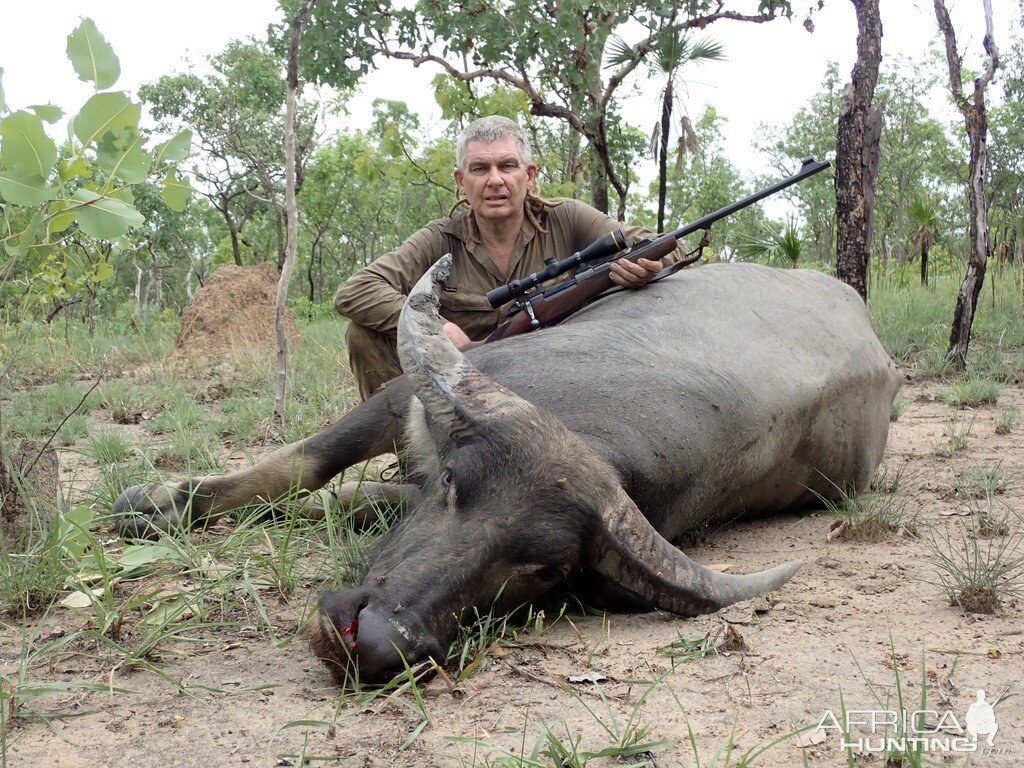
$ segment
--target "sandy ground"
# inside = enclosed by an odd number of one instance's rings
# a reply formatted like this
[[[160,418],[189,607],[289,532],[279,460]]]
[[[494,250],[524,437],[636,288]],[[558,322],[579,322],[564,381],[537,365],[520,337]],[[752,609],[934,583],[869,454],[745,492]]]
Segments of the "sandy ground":
[[[162,652],[162,668],[182,685],[183,693],[151,673],[115,670],[100,656],[77,652],[33,673],[35,679],[110,683],[131,693],[75,693],[31,702],[30,707],[51,713],[50,724],[35,720],[11,724],[6,763],[13,766],[279,766],[327,763],[354,766],[486,766],[501,756],[494,746],[529,757],[546,724],[563,744],[593,754],[612,745],[633,718],[649,729],[642,742],[673,742],[633,760],[658,767],[695,765],[690,732],[702,765],[714,763],[716,752],[731,739],[736,745],[730,761],[797,729],[818,725],[827,711],[896,709],[897,681],[902,686],[908,710],[918,708],[924,675],[929,725],[950,711],[961,723],[979,688],[992,700],[1024,686],[1024,629],[1021,600],[1010,598],[994,616],[967,614],[951,605],[938,589],[928,540],[965,525],[965,501],[955,493],[956,477],[972,466],[1000,460],[1012,486],[998,497],[1019,515],[1024,511],[1024,424],[1001,436],[995,433],[995,415],[1006,406],[1024,410],[1024,389],[1006,387],[998,404],[960,413],[960,419],[974,420],[967,450],[944,456],[947,424],[956,411],[931,397],[939,384],[906,386],[909,408],[892,427],[886,464],[890,472],[904,465],[902,487],[920,516],[917,537],[894,534],[875,544],[827,538],[834,517],[783,515],[717,530],[688,551],[700,562],[729,565],[736,572],[754,571],[798,556],[807,563],[781,591],[714,616],[688,620],[662,614],[561,619],[539,634],[526,632],[488,656],[477,672],[453,692],[437,677],[423,690],[430,722],[405,750],[401,748],[421,720],[410,696],[339,700],[325,670],[311,658],[301,637],[283,647],[273,647],[266,635],[245,627],[216,631],[182,658]],[[786,739],[755,759],[760,766],[801,766],[803,752],[811,766],[847,765],[835,730]],[[971,766],[1024,766],[1024,699],[1017,696],[995,709],[999,727],[991,754],[970,754]],[[677,664],[657,650],[681,638],[724,637],[727,626],[740,633],[747,650],[722,651]],[[9,675],[20,651],[17,627],[0,634],[0,660]],[[273,618],[283,636],[295,633],[302,614],[302,595],[296,605],[280,609]],[[44,637],[76,629],[77,617],[66,610],[47,626]],[[965,755],[931,754],[936,764],[965,765]],[[568,678],[590,672],[606,679],[598,684],[566,682]],[[857,731],[876,742],[886,731],[858,725]],[[883,766],[880,756],[865,755],[856,764]],[[610,757],[593,757],[589,765],[622,765]],[[1024,522],[1015,521],[1012,533],[1024,534]],[[539,764],[556,764],[540,755]]]

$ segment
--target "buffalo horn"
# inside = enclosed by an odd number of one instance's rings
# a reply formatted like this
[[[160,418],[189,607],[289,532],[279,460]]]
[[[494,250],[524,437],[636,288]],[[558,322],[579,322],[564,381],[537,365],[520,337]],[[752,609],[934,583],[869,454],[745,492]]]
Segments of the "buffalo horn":
[[[439,301],[440,287],[448,280],[452,261],[452,254],[445,254],[417,282],[410,293],[400,315],[397,334],[397,348],[403,371],[413,383],[417,396],[423,405],[434,440],[440,445],[447,439],[455,422],[457,398],[455,390],[461,380],[475,370],[443,331],[443,321],[439,314]]]
[[[747,575],[734,575],[716,572],[696,563],[662,537],[647,520],[626,493],[620,487],[615,501],[600,514],[604,535],[595,538],[590,555],[590,567],[635,593],[652,606],[681,615],[690,616],[711,613],[731,604],[752,598],[777,588],[786,582],[803,562],[796,560],[766,571]]]
[[[443,320],[439,313],[441,287],[448,281],[452,260],[450,253],[438,260],[414,286],[401,312],[398,328],[398,351],[403,370],[413,382],[417,396],[424,407],[433,439],[440,448],[464,430],[471,430],[478,416],[531,409],[529,405],[516,395],[479,372],[443,332]]]

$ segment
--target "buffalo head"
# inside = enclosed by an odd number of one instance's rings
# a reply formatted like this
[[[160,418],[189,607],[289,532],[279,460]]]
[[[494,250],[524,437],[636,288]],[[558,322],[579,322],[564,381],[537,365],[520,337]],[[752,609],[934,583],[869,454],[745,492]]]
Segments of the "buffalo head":
[[[438,311],[439,282],[446,280],[451,257],[444,257],[417,283],[402,312],[398,334],[402,367],[414,384],[424,425],[436,450],[437,466],[419,504],[373,546],[362,585],[348,592],[327,592],[320,601],[320,613],[311,630],[311,647],[341,682],[352,659],[358,664],[360,679],[371,682],[389,679],[408,665],[431,657],[441,663],[463,617],[474,609],[509,610],[542,595],[576,572],[596,574],[646,605],[689,616],[710,612],[781,586],[801,564],[797,561],[753,575],[725,575],[698,565],[658,534],[624,491],[613,468],[552,416],[481,374],[444,335]]]

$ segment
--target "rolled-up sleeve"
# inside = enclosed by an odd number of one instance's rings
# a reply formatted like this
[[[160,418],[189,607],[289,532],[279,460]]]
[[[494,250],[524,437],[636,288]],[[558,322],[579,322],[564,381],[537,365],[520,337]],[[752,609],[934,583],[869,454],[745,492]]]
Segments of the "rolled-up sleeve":
[[[396,329],[401,309],[413,285],[443,253],[444,241],[439,228],[432,223],[412,235],[397,249],[382,256],[347,279],[337,290],[333,301],[336,311],[357,323],[378,332],[390,332]]]

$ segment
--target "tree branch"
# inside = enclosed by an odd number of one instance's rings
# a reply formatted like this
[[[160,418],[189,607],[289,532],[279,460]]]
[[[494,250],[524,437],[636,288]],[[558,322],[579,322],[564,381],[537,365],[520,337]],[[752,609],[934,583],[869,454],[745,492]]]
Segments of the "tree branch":
[[[958,52],[955,34],[948,11],[943,0],[934,0],[934,8],[938,25],[944,38],[951,96],[960,111],[964,114],[969,109],[969,105],[963,93],[961,72],[962,66],[962,59]]]

